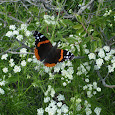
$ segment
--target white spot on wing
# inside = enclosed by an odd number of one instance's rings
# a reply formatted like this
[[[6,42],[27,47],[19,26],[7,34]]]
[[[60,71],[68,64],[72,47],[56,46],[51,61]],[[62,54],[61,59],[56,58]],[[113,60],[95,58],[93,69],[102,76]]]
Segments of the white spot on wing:
[[[39,37],[36,38],[39,39]]]
[[[68,51],[66,55],[69,55],[70,51],[69,53]]]
[[[44,35],[41,35],[40,38],[44,37]]]

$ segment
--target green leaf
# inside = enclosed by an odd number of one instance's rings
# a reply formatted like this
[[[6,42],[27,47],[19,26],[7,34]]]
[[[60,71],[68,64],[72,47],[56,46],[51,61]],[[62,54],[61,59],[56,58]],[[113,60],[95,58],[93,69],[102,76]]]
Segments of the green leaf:
[[[80,24],[75,25],[73,27],[74,29],[78,29],[82,28],[82,25]]]
[[[82,32],[84,32],[84,28],[82,28],[78,30],[75,32],[79,35],[81,35]]]
[[[97,46],[97,41],[92,41],[91,46],[91,51],[94,52],[96,50]]]
[[[94,36],[99,35],[99,32],[95,31],[94,31],[92,35]]]
[[[88,29],[87,30],[89,33],[92,29],[92,25],[89,25]]]
[[[87,37],[82,39],[83,40],[83,44],[85,44],[90,41],[91,41],[91,37]]]

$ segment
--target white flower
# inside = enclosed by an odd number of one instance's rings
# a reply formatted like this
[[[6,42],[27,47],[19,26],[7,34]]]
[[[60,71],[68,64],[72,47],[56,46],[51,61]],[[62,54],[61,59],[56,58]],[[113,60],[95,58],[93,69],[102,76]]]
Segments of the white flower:
[[[111,61],[111,63],[115,63],[115,55]]]
[[[26,53],[27,51],[27,49],[26,48],[22,48],[21,50],[20,48],[20,53]],[[20,57],[24,57],[28,54],[20,54]]]
[[[99,57],[104,58],[105,56],[104,50],[101,48],[99,51],[98,55]]]
[[[4,80],[0,82],[0,86],[5,86],[6,80],[5,82]]]
[[[15,65],[13,70],[15,74],[16,73],[21,71],[21,70],[20,66]]]
[[[10,59],[9,61],[11,64],[14,60],[15,59]]]
[[[59,94],[57,97],[58,99],[58,101],[62,101],[66,99],[65,98],[64,95]]]
[[[87,95],[90,99],[93,95],[91,93],[91,91],[87,91]]]
[[[108,71],[109,73],[114,72],[114,67],[110,65],[108,65]]]
[[[112,56],[108,54],[107,57],[106,55],[104,59],[107,61],[109,61],[109,60],[111,57]]]
[[[13,32],[12,31],[8,31],[6,34],[7,37],[12,37],[13,36]]]
[[[96,60],[96,63],[98,67],[101,67],[104,62],[103,59],[100,58]]]
[[[97,89],[97,82],[93,82],[93,88],[96,89]]]
[[[104,46],[103,49],[107,52],[111,51],[110,50],[110,47],[108,46]]]
[[[97,92],[95,91],[93,91],[94,96]]]
[[[44,103],[46,103],[50,101],[50,97],[46,97],[45,99],[44,97]]]
[[[68,105],[67,107],[64,103],[64,105],[62,105],[61,110],[63,113],[67,113],[68,111]]]
[[[85,53],[88,54],[89,53],[89,49],[85,49]]]
[[[69,35],[69,37],[73,37],[73,35]]]
[[[27,28],[27,25],[25,24],[21,24],[21,30],[25,30],[26,32]]]
[[[16,40],[17,38],[20,42],[23,38],[23,36],[22,35],[17,35]]]
[[[97,91],[100,92],[101,92],[101,88],[99,87],[97,87]]]
[[[87,106],[85,110],[86,111],[86,115],[90,115],[92,112],[93,111],[89,108]]]
[[[80,103],[75,105],[77,106],[76,109],[78,111],[80,111],[82,107]]]
[[[15,25],[11,25],[10,24],[9,29],[14,30],[16,29],[16,26]]]
[[[81,102],[81,98],[77,98],[79,99],[76,99],[76,103],[79,104]]]
[[[12,67],[16,64],[13,62],[12,62],[8,65]]]
[[[5,55],[2,55],[1,59],[3,60],[3,59],[7,60],[8,54],[3,54]]]
[[[59,66],[55,66],[54,68],[54,72],[59,72],[60,68]]]
[[[92,59],[96,59],[96,55],[94,53],[90,53],[88,56],[90,60]]]
[[[62,102],[58,102],[57,105],[59,107],[63,106],[62,105]]]
[[[57,109],[57,115],[61,115],[61,109]]]
[[[55,91],[52,87],[51,90],[51,95],[50,93],[51,97],[54,97],[55,93]]]
[[[22,62],[21,60],[21,65],[24,66],[26,66],[26,61],[24,59]]]
[[[2,69],[4,73],[7,73],[8,71],[8,67],[7,69],[6,67]]]
[[[39,108],[38,110],[37,108],[37,115],[44,115],[44,109],[43,108]]]
[[[89,82],[89,81],[88,77],[86,80],[85,78],[85,82]]]
[[[31,32],[27,30],[25,33],[26,36],[30,36],[32,33]]]
[[[13,35],[19,35],[19,31],[15,30],[13,31]]]
[[[111,49],[110,54],[112,54],[110,55],[115,54],[115,49]]]
[[[97,114],[95,115],[100,115],[101,109],[102,108],[96,107],[94,110],[94,112]]]
[[[32,58],[28,58],[28,60],[26,61],[31,62],[32,60]]]
[[[88,88],[86,84],[84,87],[83,85],[83,90],[84,90]]]
[[[63,82],[63,86],[66,86],[68,84],[65,82]]]
[[[15,60],[13,59],[11,59],[9,60],[10,64],[8,64],[12,67],[15,65],[13,61]]]
[[[3,89],[1,87],[0,89],[0,94],[4,94],[5,93]]]

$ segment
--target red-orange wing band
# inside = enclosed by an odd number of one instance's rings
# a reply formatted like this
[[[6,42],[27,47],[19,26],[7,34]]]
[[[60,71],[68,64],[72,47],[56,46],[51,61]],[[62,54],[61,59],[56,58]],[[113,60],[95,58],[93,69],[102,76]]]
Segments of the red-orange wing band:
[[[40,61],[40,56],[38,54],[38,49],[36,47],[34,50],[35,55],[38,61],[39,59]]]

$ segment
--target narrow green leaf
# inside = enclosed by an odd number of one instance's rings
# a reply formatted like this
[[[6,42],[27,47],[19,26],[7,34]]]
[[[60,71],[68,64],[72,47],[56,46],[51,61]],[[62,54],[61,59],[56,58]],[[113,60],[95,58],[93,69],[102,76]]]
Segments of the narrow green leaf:
[[[74,29],[78,29],[82,28],[82,25],[80,24],[75,25],[73,27]]]

